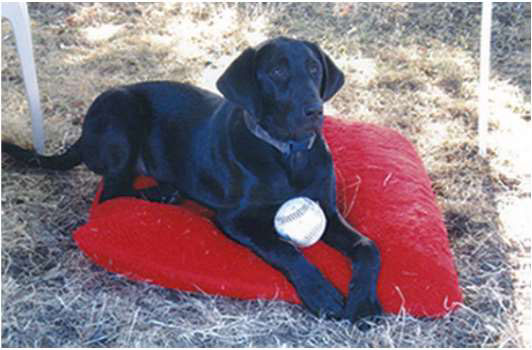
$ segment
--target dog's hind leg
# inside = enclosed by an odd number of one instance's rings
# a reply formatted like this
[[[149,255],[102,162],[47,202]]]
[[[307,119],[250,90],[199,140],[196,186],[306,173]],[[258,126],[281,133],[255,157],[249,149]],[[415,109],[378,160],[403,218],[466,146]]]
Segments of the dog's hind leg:
[[[170,184],[166,183],[162,183],[157,186],[141,189],[136,191],[136,197],[139,198],[154,202],[170,204],[177,204],[181,203],[183,199],[180,194],[176,187]]]
[[[134,159],[136,158],[138,146],[136,146],[128,136],[126,131],[122,129],[110,126],[96,136],[86,142],[83,149],[85,162],[91,170],[102,175],[104,184],[103,191],[100,200],[102,202],[113,198],[125,196],[136,196],[133,186],[133,181],[136,174],[134,167]],[[98,143],[98,147],[90,147],[91,143]]]
[[[164,183],[156,186],[142,189],[134,189],[133,184],[134,180],[134,176],[126,174],[120,176],[104,176],[104,184],[102,193],[100,197],[100,202],[119,197],[133,197],[153,202],[169,204],[180,204],[183,200],[178,190],[172,185]]]
[[[135,95],[125,88],[115,88],[107,91],[98,97],[89,109],[84,121],[80,143],[82,159],[89,169],[98,174],[102,175],[104,179],[104,186],[100,201],[104,201],[121,196],[136,196],[133,186],[133,181],[137,173],[135,166],[139,157],[143,140],[148,129],[148,120],[145,104]]]
[[[136,197],[136,194],[133,188],[133,183],[132,178],[126,175],[122,177],[118,176],[104,176],[103,185],[103,190],[100,197],[100,202],[119,197],[127,196],[132,197]]]

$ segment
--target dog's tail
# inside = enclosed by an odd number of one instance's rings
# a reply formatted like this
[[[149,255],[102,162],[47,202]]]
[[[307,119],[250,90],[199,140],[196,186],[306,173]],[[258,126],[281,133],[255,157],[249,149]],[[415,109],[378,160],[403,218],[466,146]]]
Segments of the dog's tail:
[[[80,140],[79,140],[74,144],[63,154],[50,156],[44,156],[32,151],[26,150],[14,144],[6,142],[2,142],[2,153],[6,153],[16,160],[21,161],[32,167],[37,167],[54,170],[68,170],[82,163],[80,147]]]

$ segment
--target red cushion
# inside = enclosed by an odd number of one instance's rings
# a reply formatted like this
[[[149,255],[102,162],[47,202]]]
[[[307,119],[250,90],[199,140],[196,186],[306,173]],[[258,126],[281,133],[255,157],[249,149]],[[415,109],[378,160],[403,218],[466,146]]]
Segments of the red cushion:
[[[334,158],[337,180],[337,193],[339,208],[353,226],[376,242],[381,252],[382,268],[378,284],[378,293],[385,312],[398,313],[402,309],[414,316],[443,316],[463,301],[441,213],[436,204],[429,177],[411,143],[395,131],[364,123],[346,123],[327,117],[324,132]],[[185,291],[197,291],[246,299],[279,299],[296,303],[301,303],[292,286],[281,273],[271,267],[247,249],[225,237],[208,219],[213,214],[190,201],[178,206],[159,204],[131,198],[120,198],[97,204],[99,192],[91,209],[89,221],[74,233],[74,238],[81,249],[96,263],[111,271],[123,274],[133,279],[142,280]],[[345,295],[351,274],[350,264],[342,255],[323,243],[301,250]],[[136,182],[139,187],[154,185],[153,179],[141,178]]]

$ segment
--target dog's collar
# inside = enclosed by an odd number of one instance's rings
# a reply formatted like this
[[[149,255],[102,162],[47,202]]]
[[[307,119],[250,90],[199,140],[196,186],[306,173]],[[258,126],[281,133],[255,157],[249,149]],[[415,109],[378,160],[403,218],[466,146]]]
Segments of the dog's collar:
[[[253,135],[262,140],[268,143],[285,155],[297,152],[311,149],[316,138],[316,133],[314,132],[310,137],[305,140],[301,141],[281,141],[274,138],[263,128],[256,122],[256,120],[247,113],[244,113],[244,120],[247,127]]]

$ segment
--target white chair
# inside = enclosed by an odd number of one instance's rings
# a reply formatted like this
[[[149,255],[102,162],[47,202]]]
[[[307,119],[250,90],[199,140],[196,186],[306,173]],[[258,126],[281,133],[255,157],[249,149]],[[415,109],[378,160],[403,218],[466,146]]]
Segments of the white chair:
[[[489,113],[488,103],[490,64],[490,58],[492,11],[492,1],[482,1],[482,8],[481,30],[480,61],[479,97],[478,114],[479,154],[484,157],[486,156],[488,129]]]
[[[31,25],[26,3],[2,3],[1,10],[1,16],[7,18],[12,25],[15,36],[18,54],[22,65],[22,69],[25,86],[32,118],[32,131],[33,143],[36,151],[42,154],[44,151],[44,138],[43,121],[40,103],[39,93],[33,55],[31,33]]]

